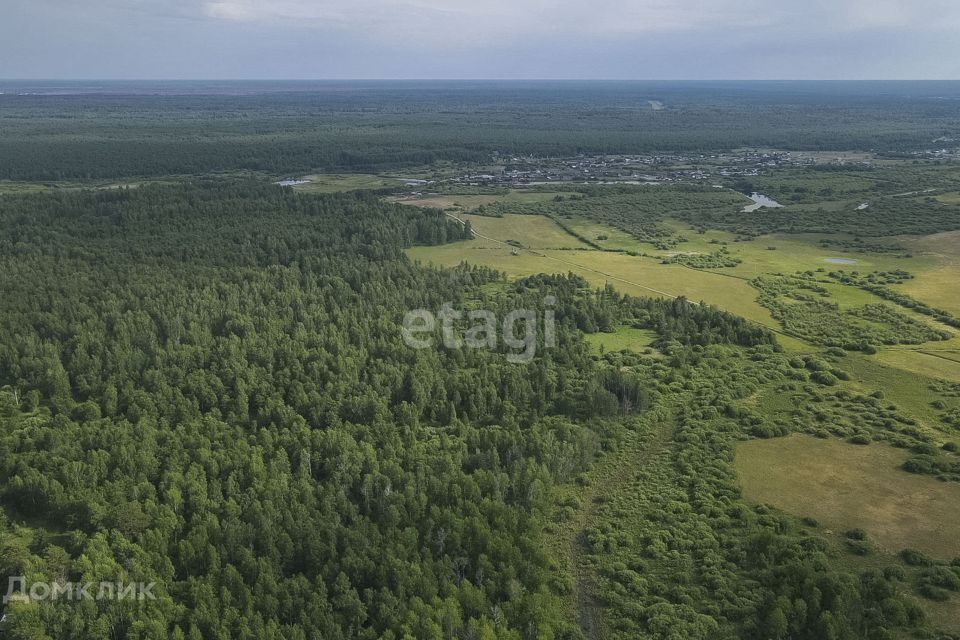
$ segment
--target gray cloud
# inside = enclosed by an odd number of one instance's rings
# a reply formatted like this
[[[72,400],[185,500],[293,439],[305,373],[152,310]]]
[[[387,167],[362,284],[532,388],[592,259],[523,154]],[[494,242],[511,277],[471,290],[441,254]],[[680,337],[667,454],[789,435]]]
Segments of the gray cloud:
[[[341,78],[350,77],[736,78],[960,77],[960,3],[950,0],[590,0],[350,0],[86,0],[82,4],[65,0],[4,0],[4,19],[0,24],[0,77],[233,77]]]

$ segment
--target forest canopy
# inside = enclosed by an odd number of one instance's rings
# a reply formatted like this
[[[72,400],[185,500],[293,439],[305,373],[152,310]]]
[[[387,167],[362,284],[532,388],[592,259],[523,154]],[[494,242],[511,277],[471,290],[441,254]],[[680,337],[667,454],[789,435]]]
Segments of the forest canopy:
[[[692,395],[679,421],[683,441],[699,441],[697,416],[710,417],[723,432],[758,428],[753,416],[731,409],[730,398],[793,373],[770,333],[740,318],[685,300],[638,299],[591,288],[577,275],[544,275],[509,283],[496,271],[468,266],[439,270],[412,264],[401,251],[406,245],[457,240],[467,231],[438,211],[391,205],[365,194],[310,196],[256,183],[210,181],[169,186],[0,198],[0,292],[6,302],[0,321],[0,505],[0,577],[23,575],[29,581],[132,581],[156,583],[156,601],[11,604],[5,633],[12,638],[578,638],[582,632],[562,604],[571,587],[543,544],[544,529],[554,517],[554,488],[575,481],[602,452],[664,420],[684,384]],[[648,591],[628,614],[613,590],[610,604],[628,624],[700,637],[720,629],[760,638],[768,617],[812,629],[876,629],[921,620],[913,609],[899,617],[862,612],[883,598],[897,598],[883,577],[863,587],[824,563],[821,549],[793,535],[777,538],[778,521],[748,516],[719,481],[697,488],[699,519],[679,519],[663,531],[682,538],[695,526],[715,527],[719,553],[736,567],[741,540],[764,557],[689,584],[701,593],[696,611],[686,606],[691,594]],[[403,311],[452,301],[497,309],[541,304],[545,291],[557,298],[558,343],[524,366],[511,364],[495,350],[408,349],[398,335]],[[592,355],[581,332],[610,331],[624,323],[650,329],[671,361]],[[677,489],[691,478],[666,469],[660,479]],[[701,446],[676,458],[677,472],[687,468],[684,456],[716,455]],[[722,604],[728,593],[751,603],[745,610]],[[811,597],[815,585],[836,595]],[[797,613],[803,598],[814,613]],[[725,369],[711,363],[724,352]]]

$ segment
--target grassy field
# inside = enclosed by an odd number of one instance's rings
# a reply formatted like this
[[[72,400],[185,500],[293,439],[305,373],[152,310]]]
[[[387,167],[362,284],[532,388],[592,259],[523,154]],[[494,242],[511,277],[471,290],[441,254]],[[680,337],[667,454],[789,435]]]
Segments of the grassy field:
[[[626,232],[585,218],[578,217],[564,218],[563,222],[580,235],[590,240],[602,248],[617,251],[633,251],[653,254],[654,252],[650,244],[641,242]]]
[[[636,295],[657,295],[667,297],[684,296],[691,300],[715,305],[747,318],[771,327],[777,326],[769,312],[755,301],[756,292],[747,281],[711,272],[699,271],[675,264],[663,265],[658,259],[637,257],[619,253],[592,251],[548,251],[543,254],[559,266],[555,269],[570,270],[581,273],[589,280],[599,285],[610,283],[622,291]]]
[[[300,179],[310,181],[304,184],[293,186],[296,190],[308,193],[331,193],[363,189],[377,189],[402,186],[404,182],[400,179],[369,174],[318,174],[306,176]]]
[[[680,265],[662,265],[658,259],[633,257],[625,254],[588,250],[562,250],[520,251],[518,255],[513,255],[509,246],[494,248],[485,247],[482,239],[434,247],[417,247],[407,250],[412,259],[444,266],[453,266],[463,261],[498,268],[514,278],[539,273],[577,273],[596,286],[603,286],[609,283],[625,293],[641,296],[673,297],[682,295],[694,301],[703,301],[723,308],[770,327],[776,327],[776,323],[765,308],[755,302],[756,292],[747,281],[718,274],[690,269]]]
[[[51,191],[73,191],[85,189],[98,190],[118,189],[124,187],[134,188],[147,184],[171,184],[171,180],[156,179],[148,180],[123,182],[105,181],[76,182],[64,181],[32,182],[0,181],[0,195],[9,194],[27,194]]]
[[[415,206],[439,208],[464,213],[472,212],[482,206],[496,203],[517,204],[549,201],[558,196],[557,192],[527,190],[523,189],[514,189],[502,194],[454,194],[428,195],[417,198],[398,198],[394,200]]]
[[[910,349],[885,349],[878,352],[877,359],[886,365],[924,376],[956,382],[960,382],[960,362],[956,361],[957,354],[949,352],[945,353],[938,353],[934,351],[921,351]]]
[[[0,195],[11,193],[32,193],[44,191],[50,188],[48,185],[39,183],[19,182],[9,181],[0,181]]]
[[[466,214],[457,214],[456,217],[462,220],[469,220],[474,231],[478,235],[496,239],[501,242],[518,243],[524,247],[539,249],[590,249],[587,245],[566,231],[549,218],[542,216],[534,216],[507,214],[499,218]],[[480,242],[485,238],[479,238]]]
[[[738,446],[735,462],[745,496],[751,501],[770,504],[800,516],[811,516],[838,534],[852,528],[862,528],[880,549],[892,553],[908,547],[916,548],[937,558],[949,560],[960,555],[960,511],[955,506],[960,503],[960,485],[900,471],[898,467],[908,457],[906,452],[883,445],[858,446],[835,440],[823,440],[805,436],[791,436],[777,439],[748,441]]]
[[[688,240],[670,251],[655,250],[648,244],[639,242],[624,232],[585,220],[570,221],[571,228],[605,248],[642,252],[663,258],[677,251],[701,254],[715,252],[722,246],[742,262],[737,266],[711,270],[726,275],[750,279],[764,274],[777,273],[791,274],[802,271],[857,271],[861,272],[905,270],[917,276],[897,288],[920,300],[960,315],[960,233],[949,233],[919,238],[892,238],[891,242],[905,246],[910,255],[857,252],[822,246],[819,241],[827,236],[816,234],[778,234],[763,236],[750,241],[737,242],[733,234],[722,231],[696,232],[681,222],[669,222],[665,225]],[[827,286],[836,302],[843,308],[878,302],[877,297],[852,287],[832,284]],[[852,262],[846,264],[833,263],[834,258]],[[606,235],[604,241],[595,239]]]
[[[628,350],[642,352],[648,349],[657,336],[653,331],[628,327],[620,327],[613,333],[598,332],[594,334],[587,334],[585,337],[588,343],[598,352],[606,352]]]
[[[752,278],[765,273],[792,273],[823,268],[828,271],[840,270],[865,272],[876,271],[887,271],[900,269],[916,272],[934,268],[937,259],[926,255],[916,255],[908,259],[897,254],[858,252],[823,246],[819,241],[828,237],[821,234],[770,234],[747,241],[737,241],[733,234],[721,231],[708,231],[701,234],[680,223],[671,223],[672,228],[688,239],[678,247],[684,251],[704,253],[715,251],[725,243],[730,253],[743,261],[739,266],[724,269],[725,272],[744,277]],[[831,263],[833,258],[852,262],[845,264]],[[844,239],[843,235],[835,235],[831,239]]]
[[[935,262],[929,268],[917,270],[916,278],[903,285],[905,291],[918,299],[960,316],[960,232],[947,232],[922,237],[902,239],[903,244],[919,255],[924,255]]]
[[[951,204],[960,204],[960,193],[946,193],[939,195],[935,196],[937,200],[944,203]]]
[[[900,269],[914,271],[929,268],[934,262],[926,257],[903,258],[890,254],[855,252],[820,245],[819,240],[824,236],[775,234],[761,237],[751,241],[735,243],[730,247],[731,252],[743,260],[742,264],[731,269],[735,274],[750,277],[771,272],[793,273],[799,271],[816,270],[822,268],[828,271],[887,271]],[[830,263],[831,259],[851,260],[848,264]]]
[[[948,397],[933,391],[934,378],[885,364],[882,360],[856,353],[849,353],[840,363],[840,368],[851,374],[854,384],[859,385],[862,391],[884,390],[885,398],[919,420],[924,430],[938,432],[935,436],[942,441],[947,434],[951,440],[955,437],[953,433],[943,434],[944,427],[939,418],[941,411],[933,409],[932,402],[941,401],[949,408],[960,406],[960,399]]]
[[[679,221],[667,221],[662,225],[687,240],[668,251],[658,250],[648,243],[640,242],[625,232],[590,220],[575,218],[563,221],[580,234],[606,249],[640,252],[665,257],[676,252],[703,254],[715,252],[724,245],[732,255],[743,260],[739,266],[721,269],[725,273],[750,278],[766,273],[790,273],[822,268],[828,270],[886,271],[900,269],[911,271],[923,271],[935,268],[937,261],[934,256],[918,255],[908,258],[895,254],[867,253],[822,246],[819,241],[827,237],[821,234],[771,234],[747,241],[738,241],[736,235],[725,231],[709,230],[702,233]],[[848,264],[830,263],[831,259],[850,260]],[[830,239],[844,239],[838,235]]]
[[[669,251],[657,249],[621,231],[585,218],[565,218],[562,222],[579,235],[609,251],[591,249],[546,216],[507,214],[500,218],[461,213],[496,201],[551,200],[555,193],[516,190],[504,195],[454,195],[416,200],[411,204],[456,209],[456,216],[469,221],[481,238],[443,246],[411,248],[408,253],[413,259],[448,267],[466,261],[496,268],[515,278],[538,273],[577,273],[596,286],[611,284],[623,292],[635,295],[668,297],[679,296],[712,304],[776,330],[781,327],[757,301],[758,292],[748,281],[763,274],[792,274],[804,271],[908,271],[917,277],[893,288],[960,315],[960,231],[929,236],[889,238],[888,242],[905,247],[904,253],[859,252],[821,246],[819,234],[780,234],[764,236],[748,241],[736,241],[734,234],[722,231],[697,232],[682,222],[667,220],[664,225],[687,240]],[[927,344],[917,348],[883,348],[873,357],[882,370],[960,382],[960,339]],[[677,264],[663,264],[663,259],[674,252],[714,253],[722,246],[743,262],[734,267],[699,270]],[[873,294],[853,286],[830,282],[821,284],[829,293],[829,300],[844,310],[885,302]],[[781,333],[778,340],[790,351],[815,352],[814,345]],[[925,324],[936,324],[931,318],[899,308],[902,313]],[[886,390],[899,382],[874,377]],[[830,263],[828,259],[850,260],[850,264]],[[626,251],[647,255],[629,255]]]

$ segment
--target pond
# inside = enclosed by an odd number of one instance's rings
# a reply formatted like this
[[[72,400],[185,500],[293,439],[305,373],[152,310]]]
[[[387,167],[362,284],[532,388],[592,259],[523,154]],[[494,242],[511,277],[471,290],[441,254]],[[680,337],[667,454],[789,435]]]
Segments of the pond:
[[[848,258],[828,257],[824,261],[828,263],[835,264],[851,265],[857,263],[857,260]]]

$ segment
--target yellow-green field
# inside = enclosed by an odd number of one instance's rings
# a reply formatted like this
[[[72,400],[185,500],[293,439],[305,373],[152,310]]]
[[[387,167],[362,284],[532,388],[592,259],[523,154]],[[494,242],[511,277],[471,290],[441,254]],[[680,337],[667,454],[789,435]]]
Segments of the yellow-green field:
[[[713,230],[700,233],[681,222],[669,221],[663,225],[688,240],[670,251],[656,250],[649,244],[638,241],[627,233],[583,218],[576,218],[563,221],[578,233],[606,249],[642,252],[652,255],[665,256],[678,252],[706,254],[725,246],[730,254],[743,260],[740,265],[716,270],[727,274],[750,278],[767,273],[791,273],[822,268],[828,270],[888,271],[899,269],[915,271],[934,269],[937,263],[936,258],[922,253],[906,259],[895,254],[859,253],[820,246],[819,241],[827,236],[819,234],[773,234],[747,241],[737,241],[735,233]],[[847,264],[830,263],[830,258],[853,261]]]
[[[942,482],[928,476],[913,475],[898,469],[909,454],[882,444],[859,446],[836,440],[823,440],[800,435],[766,440],[747,441],[738,446],[735,461],[745,497],[753,502],[770,504],[801,517],[811,516],[838,535],[851,528],[862,528],[881,550],[892,554],[910,546],[945,561],[960,555],[960,485]]]
[[[485,240],[484,236],[503,242],[515,242],[525,247],[536,249],[589,249],[589,246],[567,232],[546,216],[506,214],[501,218],[468,214],[455,214],[458,219],[470,222],[481,243]]]
[[[751,278],[761,274],[775,272],[792,273],[823,268],[827,271],[888,271],[900,269],[915,271],[933,266],[933,261],[923,256],[904,258],[889,254],[851,252],[821,246],[818,241],[824,236],[773,234],[745,242],[734,243],[728,247],[732,254],[744,260],[741,264],[731,269],[732,273]],[[852,260],[847,264],[830,263],[831,259]]]
[[[24,182],[0,180],[0,195],[9,194],[26,194],[53,191],[74,191],[87,189],[98,190],[107,190],[123,188],[134,188],[148,184],[170,184],[174,181],[167,179],[147,179],[135,181],[124,182],[102,181],[77,182],[65,181],[31,182]]]
[[[619,327],[614,333],[606,333],[600,332],[593,334],[587,334],[585,337],[588,343],[598,352],[607,352],[625,350],[629,350],[637,352],[642,352],[648,349],[657,336],[653,331],[628,327]]]
[[[713,304],[773,328],[777,326],[767,310],[755,301],[756,291],[747,281],[718,274],[690,269],[681,265],[662,265],[658,259],[634,257],[625,254],[588,250],[547,250],[535,251],[521,250],[518,255],[512,255],[512,249],[508,244],[494,249],[481,239],[434,247],[416,247],[407,251],[412,259],[443,266],[453,266],[464,261],[500,269],[509,276],[520,277],[537,273],[576,273],[595,286],[603,286],[609,283],[625,293],[641,296],[670,297],[682,295],[693,301]]]
[[[656,258],[630,256],[626,254],[595,251],[546,251],[542,254],[556,265],[553,271],[573,271],[582,274],[587,280],[599,285],[608,283],[625,292],[635,295],[670,297],[684,296],[693,301],[715,305],[747,318],[771,327],[777,326],[767,310],[756,302],[756,291],[747,281],[712,272],[695,270],[678,264],[663,264]]]
[[[588,239],[604,249],[653,253],[652,247],[648,244],[642,243],[626,232],[593,221],[585,218],[564,218],[563,222],[581,236]]]
[[[557,192],[551,192],[514,189],[502,194],[433,195],[415,198],[393,198],[392,200],[415,206],[437,208],[445,210],[454,210],[460,213],[469,213],[484,205],[488,205],[496,203],[515,204],[541,202],[549,201],[559,195]]]
[[[909,269],[916,272],[916,278],[903,285],[905,292],[933,306],[941,308],[960,316],[960,232],[945,232],[922,237],[908,238],[901,238],[900,241],[918,255],[934,262],[926,269]]]
[[[939,420],[940,411],[935,410],[931,403],[937,400],[946,401],[949,408],[960,406],[960,399],[945,398],[932,392],[931,387],[937,376],[930,377],[919,372],[912,372],[901,367],[889,366],[882,361],[885,356],[896,351],[889,350],[881,352],[881,359],[868,357],[855,353],[850,353],[842,360],[841,368],[851,374],[853,380],[851,384],[860,386],[858,391],[868,393],[877,390],[883,390],[886,399],[892,402],[918,420],[920,428],[927,433],[937,442],[956,439],[954,433],[943,433],[946,427]]]
[[[293,186],[296,190],[309,193],[331,193],[363,189],[376,189],[401,186],[405,183],[399,179],[369,174],[318,174],[307,176],[301,179],[310,181],[304,184]]]
[[[957,353],[953,352],[939,353],[933,350],[893,349],[884,349],[879,351],[876,357],[881,362],[886,365],[924,376],[956,382],[960,382],[960,361],[956,361]]]
[[[948,204],[960,204],[960,193],[953,192],[955,193],[948,193],[935,196],[938,201]]]
[[[890,238],[911,255],[843,251],[821,246],[822,234],[775,234],[737,243],[733,234],[721,231],[696,232],[680,221],[668,221],[664,224],[688,239],[670,251],[659,250],[619,230],[582,218],[565,218],[562,223],[575,232],[571,234],[547,216],[505,215],[499,218],[464,213],[491,202],[550,201],[556,193],[515,190],[503,195],[440,196],[412,201],[415,205],[445,208],[460,220],[469,220],[478,238],[442,246],[411,248],[408,256],[425,263],[451,267],[464,261],[496,268],[514,278],[540,273],[576,273],[595,286],[610,284],[627,294],[666,297],[679,296],[712,304],[778,331],[781,344],[791,351],[812,352],[817,347],[782,333],[768,310],[757,302],[758,292],[748,281],[760,275],[806,271],[908,271],[917,277],[894,287],[933,306],[960,314],[960,232],[939,234],[920,238]],[[960,337],[947,342],[934,342],[918,346],[883,348],[873,358],[895,371],[960,382]],[[678,264],[663,264],[663,258],[674,252],[711,253],[723,247],[743,261],[736,267],[698,270]],[[824,286],[841,310],[883,302],[879,297],[849,285],[827,282]],[[917,321],[950,331],[956,336],[958,332],[910,310],[897,309]],[[598,250],[577,239],[576,234],[607,250]],[[830,263],[828,259],[851,260],[851,264]],[[629,255],[627,251],[646,255]]]
[[[0,195],[11,193],[32,193],[44,191],[51,187],[43,184],[0,180]]]

